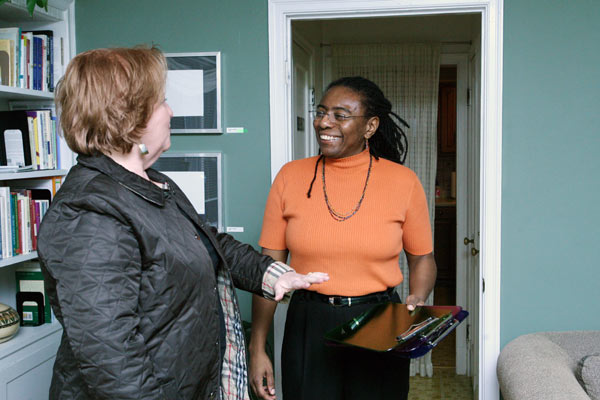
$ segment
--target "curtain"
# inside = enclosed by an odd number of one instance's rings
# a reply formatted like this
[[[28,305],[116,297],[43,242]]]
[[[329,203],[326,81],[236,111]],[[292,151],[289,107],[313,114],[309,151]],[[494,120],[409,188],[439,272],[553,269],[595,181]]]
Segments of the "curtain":
[[[408,122],[410,128],[405,130],[408,141],[408,153],[405,164],[417,174],[424,188],[427,198],[433,233],[435,198],[435,182],[437,163],[437,112],[440,60],[440,44],[350,44],[348,45],[332,45],[331,52],[332,80],[346,76],[362,76],[375,82],[382,90],[392,105],[392,110]],[[417,374],[430,377],[434,374],[430,352],[425,356],[411,361],[411,377]],[[403,283],[396,288],[403,300],[409,293],[409,273],[404,252],[398,261],[404,277]],[[432,304],[433,292],[425,303]]]

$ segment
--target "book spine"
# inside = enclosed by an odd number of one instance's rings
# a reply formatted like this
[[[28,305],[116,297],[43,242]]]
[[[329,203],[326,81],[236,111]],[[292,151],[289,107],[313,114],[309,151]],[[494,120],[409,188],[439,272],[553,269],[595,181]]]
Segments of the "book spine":
[[[2,240],[2,249],[3,257],[12,257],[12,238],[10,210],[10,195],[8,187],[0,187],[0,197],[2,212],[1,226],[3,235]]]
[[[15,73],[15,77],[14,86],[18,87],[19,86],[21,65],[21,39],[20,41],[21,35],[21,30],[22,29],[18,28],[18,32],[15,38],[15,52],[14,56],[15,60],[14,61],[15,63],[14,67]]]
[[[48,40],[49,46],[48,54],[49,76],[49,81],[48,85],[49,87],[49,91],[54,92],[54,43],[53,36],[49,36]]]
[[[15,255],[19,253],[17,253],[18,243],[18,229],[17,212],[17,208],[16,193],[11,192],[10,197],[11,201],[10,202],[11,208],[10,212],[11,216],[11,227],[12,233],[11,237],[12,241],[12,254]]]
[[[39,166],[37,162],[36,151],[36,146],[34,126],[34,118],[29,111],[27,112],[28,116],[27,117],[28,127],[29,139],[31,159],[31,164],[34,169],[39,169]]]
[[[32,198],[31,192],[32,191],[28,190],[28,201],[29,209],[28,209],[30,229],[29,231],[30,239],[30,251],[37,250],[37,232],[36,221],[35,202]]]
[[[42,48],[41,55],[42,67],[41,69],[42,73],[42,90],[44,91],[48,91],[48,71],[47,40],[47,36],[44,35],[42,39]]]
[[[44,137],[45,149],[47,156],[47,168],[51,169],[56,168],[53,161],[52,140],[52,130],[50,114],[50,110],[45,110],[43,114],[44,118]]]
[[[38,170],[42,169],[41,156],[40,151],[39,134],[38,132],[39,128],[39,118],[37,114],[37,112],[33,111],[34,115],[32,125],[33,123],[33,133],[35,145],[35,161]]]
[[[36,45],[35,51],[36,51],[36,58],[35,62],[36,74],[35,73],[36,81],[36,85],[35,89],[37,90],[41,90],[42,89],[41,80],[41,58],[42,42],[41,38],[37,37],[39,38],[34,38]]]
[[[26,227],[24,201],[21,195],[17,194],[18,224],[18,254],[25,254],[26,250],[26,235],[25,237]]]
[[[33,38],[31,34],[30,33],[27,37],[28,43],[28,66],[27,70],[28,74],[28,89],[33,89],[33,63],[34,65],[33,58]]]
[[[20,210],[18,198],[18,194],[11,191],[11,197],[13,200],[14,209],[13,207],[13,215],[14,219],[13,228],[14,232],[13,233],[14,242],[13,247],[14,249],[13,254],[17,255],[21,254],[20,237]]]
[[[6,210],[4,206],[4,204],[2,196],[0,194],[0,259],[1,259],[6,256],[5,252],[4,251],[4,224],[3,220],[5,216]]]
[[[58,136],[58,133],[56,117],[54,114],[51,118],[52,122],[52,129],[53,135],[52,133],[53,141],[53,151],[55,162],[55,169],[59,169],[61,164],[60,151],[60,140]]]
[[[20,57],[19,82],[19,86],[20,88],[24,88],[25,82],[25,76],[24,72],[25,64],[25,44],[26,40],[24,36],[21,34],[20,41]]]
[[[46,169],[47,167],[46,159],[45,159],[43,127],[43,119],[41,113],[37,111],[36,125],[36,129],[37,141],[36,146],[39,157],[40,169]]]
[[[31,226],[29,197],[25,194],[22,198],[23,230],[23,241],[22,248],[23,254],[31,252]]]
[[[31,70],[32,74],[31,82],[32,84],[31,88],[32,90],[36,90],[37,86],[37,40],[32,35],[32,48],[31,55],[32,57],[31,62],[32,66]]]
[[[58,176],[52,178],[52,196],[54,196],[58,190],[59,190],[62,184],[62,177]]]
[[[34,236],[34,250],[37,250],[37,238],[42,217],[41,212],[41,206],[40,201],[36,200],[34,202],[34,210],[35,220],[34,229],[35,227]]]

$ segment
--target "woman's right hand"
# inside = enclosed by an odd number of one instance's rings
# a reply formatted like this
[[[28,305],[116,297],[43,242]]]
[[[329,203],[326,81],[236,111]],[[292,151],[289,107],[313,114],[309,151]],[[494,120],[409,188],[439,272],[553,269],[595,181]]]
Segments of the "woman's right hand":
[[[271,361],[265,351],[261,350],[262,351],[250,351],[250,361],[249,370],[250,384],[255,394],[260,398],[266,400],[276,400],[275,391],[275,386],[273,368]]]

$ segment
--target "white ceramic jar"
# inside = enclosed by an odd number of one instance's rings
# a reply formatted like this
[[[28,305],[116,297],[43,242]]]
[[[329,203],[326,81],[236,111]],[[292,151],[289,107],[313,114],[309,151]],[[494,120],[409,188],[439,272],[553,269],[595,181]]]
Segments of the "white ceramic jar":
[[[18,314],[16,310],[6,304],[0,303],[0,343],[9,340],[14,337],[19,329],[20,325],[20,319]]]

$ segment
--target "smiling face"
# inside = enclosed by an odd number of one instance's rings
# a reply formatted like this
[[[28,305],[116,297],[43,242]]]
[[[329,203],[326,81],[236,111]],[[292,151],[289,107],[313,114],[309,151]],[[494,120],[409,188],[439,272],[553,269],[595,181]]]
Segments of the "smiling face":
[[[360,95],[351,89],[341,86],[335,86],[326,92],[317,108],[317,113],[324,114],[321,118],[315,118],[313,122],[321,152],[324,156],[334,158],[343,158],[358,154],[365,149],[365,140],[373,135],[377,129],[379,121],[378,117],[364,117],[365,110],[362,104]],[[344,116],[351,117],[344,120]]]

